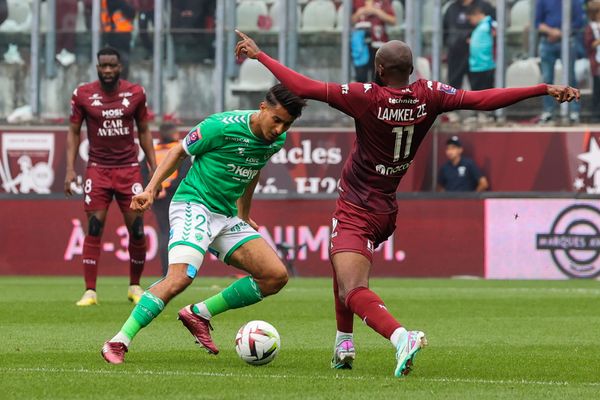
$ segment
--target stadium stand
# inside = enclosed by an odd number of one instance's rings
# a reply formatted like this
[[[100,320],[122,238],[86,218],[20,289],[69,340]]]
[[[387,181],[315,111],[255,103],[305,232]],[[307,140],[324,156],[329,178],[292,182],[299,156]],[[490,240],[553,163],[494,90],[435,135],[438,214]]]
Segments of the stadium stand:
[[[237,5],[236,12],[236,24],[238,29],[250,32],[259,30],[258,23],[259,16],[264,15],[268,15],[268,9],[266,3],[261,0],[244,0]]]
[[[0,26],[0,32],[27,32],[31,30],[32,18],[30,1],[26,0],[7,0],[8,16],[6,20]]]
[[[336,7],[332,0],[313,0],[306,5],[302,13],[302,17],[301,30],[305,32],[324,31],[333,31],[336,23]]]
[[[531,13],[529,0],[519,0],[511,7],[509,16],[510,25],[508,28],[508,33],[520,33],[529,25],[530,11]]]
[[[538,84],[542,82],[542,78],[539,63],[539,59],[533,58],[529,58],[524,60],[518,60],[509,65],[506,71],[506,87],[520,87]]]
[[[265,92],[275,83],[275,79],[271,73],[259,62],[254,60],[245,60],[240,67],[239,76],[238,80],[230,85],[230,89],[233,95],[248,93]]]

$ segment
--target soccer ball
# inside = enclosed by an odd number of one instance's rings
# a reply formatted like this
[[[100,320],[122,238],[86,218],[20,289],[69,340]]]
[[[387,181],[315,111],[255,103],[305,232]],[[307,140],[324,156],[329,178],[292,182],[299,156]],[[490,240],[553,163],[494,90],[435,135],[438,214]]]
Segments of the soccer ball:
[[[247,323],[240,328],[236,336],[235,344],[236,352],[242,360],[252,365],[263,365],[272,361],[277,354],[281,346],[280,336],[276,329],[270,324],[264,321],[259,320],[255,320]]]

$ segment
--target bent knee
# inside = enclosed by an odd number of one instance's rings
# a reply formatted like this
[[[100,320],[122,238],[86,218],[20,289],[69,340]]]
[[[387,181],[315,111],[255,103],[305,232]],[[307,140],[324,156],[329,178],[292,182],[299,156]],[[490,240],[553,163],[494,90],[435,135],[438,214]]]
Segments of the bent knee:
[[[279,270],[262,280],[260,287],[262,292],[263,296],[267,296],[275,294],[279,292],[287,283],[289,278],[287,272],[284,268],[283,270]]]

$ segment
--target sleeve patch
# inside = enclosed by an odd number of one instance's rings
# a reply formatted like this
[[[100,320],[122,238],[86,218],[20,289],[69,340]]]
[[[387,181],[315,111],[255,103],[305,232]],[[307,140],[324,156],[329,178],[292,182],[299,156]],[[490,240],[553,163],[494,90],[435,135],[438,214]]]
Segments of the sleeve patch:
[[[190,131],[186,137],[186,146],[190,146],[194,143],[203,138],[202,137],[199,126],[196,128]]]
[[[437,90],[445,93],[450,95],[454,95],[457,93],[457,89],[447,84],[446,84],[439,82],[437,84]]]

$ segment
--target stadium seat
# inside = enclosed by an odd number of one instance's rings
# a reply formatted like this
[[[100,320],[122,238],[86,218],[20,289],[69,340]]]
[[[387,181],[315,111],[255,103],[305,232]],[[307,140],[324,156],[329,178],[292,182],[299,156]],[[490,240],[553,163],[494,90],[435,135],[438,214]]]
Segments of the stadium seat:
[[[431,65],[428,59],[424,57],[418,57],[415,64],[415,75],[417,79],[431,79],[432,77]]]
[[[31,2],[28,0],[8,0],[7,3],[8,15],[6,20],[0,26],[0,32],[26,32],[31,30],[32,21],[31,8]]]
[[[241,64],[240,68],[238,81],[230,85],[230,89],[233,95],[241,94],[251,92],[266,92],[269,88],[275,84],[275,79],[271,72],[259,62],[255,60],[247,59]]]
[[[390,39],[396,39],[394,36],[399,35],[402,30],[404,26],[405,21],[404,14],[404,7],[400,0],[393,0],[392,5],[396,18],[396,24],[392,25],[387,25],[386,27],[388,35],[390,35]]]
[[[508,28],[508,33],[521,33],[529,23],[531,9],[529,0],[519,0],[511,7],[510,12],[510,25]]]
[[[272,23],[270,31],[274,31],[275,32],[279,30],[279,21],[281,20],[280,13],[280,9],[281,5],[284,0],[275,0],[274,4],[270,7],[269,11],[269,15],[271,19]],[[297,12],[296,17],[297,15],[297,30],[301,29],[300,28],[301,8],[298,4]]]
[[[535,85],[541,83],[542,81],[541,71],[538,63],[538,59],[534,58],[529,58],[524,60],[518,60],[510,64],[506,71],[506,87],[521,87]]]
[[[268,15],[268,9],[266,3],[261,0],[244,0],[237,5],[236,12],[236,27],[242,31],[255,31],[259,30],[258,24],[259,16],[264,15]]]
[[[344,14],[344,7],[342,3],[338,8],[336,12],[336,19],[335,30],[339,32],[342,31],[343,26]]]
[[[326,31],[334,31],[336,20],[336,7],[332,0],[313,0],[305,6],[302,15],[301,30],[305,32]]]
[[[76,25],[75,31],[78,32],[86,32],[87,28],[85,24],[85,7],[84,2],[82,0],[78,1]]]

